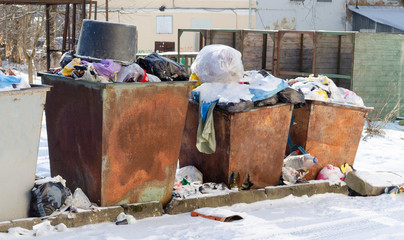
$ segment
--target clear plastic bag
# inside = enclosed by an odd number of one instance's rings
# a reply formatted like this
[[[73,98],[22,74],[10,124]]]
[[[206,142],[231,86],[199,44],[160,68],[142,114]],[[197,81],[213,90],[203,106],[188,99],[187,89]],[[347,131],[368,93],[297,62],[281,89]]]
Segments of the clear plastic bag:
[[[201,82],[237,82],[241,81],[243,77],[244,69],[241,57],[241,53],[235,49],[228,46],[217,44],[206,46],[200,51],[196,58],[191,67],[192,72],[197,75]]]
[[[118,73],[116,81],[119,82],[147,82],[146,75],[145,71],[138,65],[138,64],[134,63],[130,65],[122,68]]]

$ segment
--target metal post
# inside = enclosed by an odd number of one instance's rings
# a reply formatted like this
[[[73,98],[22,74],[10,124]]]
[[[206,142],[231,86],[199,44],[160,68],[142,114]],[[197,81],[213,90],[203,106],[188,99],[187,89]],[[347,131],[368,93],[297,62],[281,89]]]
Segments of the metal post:
[[[106,8],[106,21],[108,21],[108,0],[104,0],[107,2],[105,2]]]
[[[50,68],[50,35],[50,16],[49,12],[50,6],[49,4],[46,4],[46,37],[47,55],[47,70],[51,69]]]

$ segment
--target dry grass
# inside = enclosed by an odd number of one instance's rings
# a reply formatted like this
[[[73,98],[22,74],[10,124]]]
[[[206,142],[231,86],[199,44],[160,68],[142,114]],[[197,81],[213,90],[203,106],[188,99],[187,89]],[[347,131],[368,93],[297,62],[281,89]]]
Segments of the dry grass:
[[[397,81],[392,81],[389,85],[389,91],[384,94],[380,95],[380,96],[375,102],[374,109],[371,115],[370,114],[366,120],[367,124],[365,131],[366,135],[363,139],[365,140],[371,137],[386,134],[383,130],[388,123],[395,120],[398,116],[400,112],[404,110],[404,105],[401,105],[401,102],[403,102],[403,98],[397,94]],[[395,104],[390,110],[391,103]]]

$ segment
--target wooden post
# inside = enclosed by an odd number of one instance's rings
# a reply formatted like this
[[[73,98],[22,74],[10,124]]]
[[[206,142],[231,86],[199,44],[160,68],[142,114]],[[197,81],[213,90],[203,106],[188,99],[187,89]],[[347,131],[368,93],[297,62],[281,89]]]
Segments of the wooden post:
[[[65,15],[65,22],[63,34],[62,49],[63,54],[65,51],[66,53],[66,47],[67,43],[66,41],[68,37],[70,37],[68,33],[68,29],[70,28],[69,20],[70,14],[69,9],[70,11],[70,5],[68,4],[66,4]]]
[[[267,43],[268,37],[267,33],[264,33],[263,36],[263,45],[262,60],[262,69],[266,69],[266,65],[267,51]]]

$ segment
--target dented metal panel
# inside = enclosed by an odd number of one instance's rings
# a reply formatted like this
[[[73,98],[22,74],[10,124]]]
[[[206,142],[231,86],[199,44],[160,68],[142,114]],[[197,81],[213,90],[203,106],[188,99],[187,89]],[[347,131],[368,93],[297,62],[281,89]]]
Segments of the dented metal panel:
[[[299,109],[295,109],[293,113],[295,117],[295,123],[292,127],[291,136],[293,143],[301,146],[309,153],[319,160],[320,166],[313,166],[305,178],[309,180],[315,179],[319,171],[328,164],[338,167],[345,163],[353,165],[366,118],[371,109],[335,104],[326,103],[317,101],[307,101],[306,107]]]
[[[289,127],[293,108],[290,104],[281,104],[270,107],[257,108],[248,112],[240,113],[230,113],[219,110],[214,110],[214,121],[217,147],[215,153],[211,154],[204,154],[199,152],[196,148],[196,136],[198,125],[198,105],[193,104],[189,104],[183,139],[182,142],[180,156],[180,166],[192,165],[196,166],[203,174],[204,182],[224,182],[229,185],[230,183],[229,178],[232,171],[235,175],[237,185],[240,187],[248,175],[253,184],[252,188],[261,188],[278,184],[280,179],[287,140]]]
[[[47,74],[42,76],[43,82],[54,85],[55,94],[49,95],[47,99],[46,114],[48,123],[49,151],[52,175],[59,174],[65,178],[69,187],[74,188],[78,187],[82,188],[92,201],[102,206],[106,206],[149,201],[159,201],[165,204],[171,199],[173,185],[190,90],[193,82],[130,83],[121,83],[107,84],[82,81],[77,81],[67,78]]]
[[[6,91],[0,92],[0,183],[0,192],[8,196],[0,198],[0,221],[22,218],[28,217],[28,212],[30,201],[30,191],[34,184],[36,169],[41,126],[46,93],[51,88],[48,86],[32,85],[32,88],[15,91]]]

